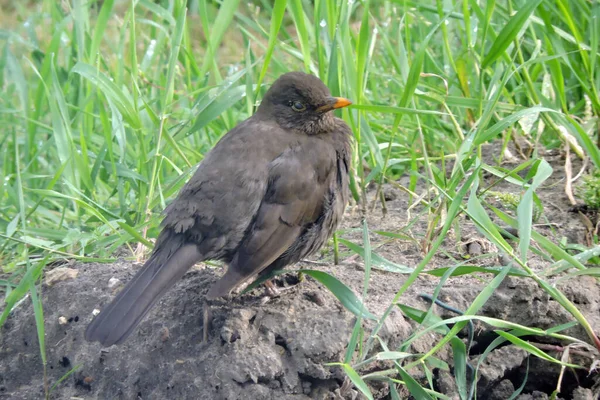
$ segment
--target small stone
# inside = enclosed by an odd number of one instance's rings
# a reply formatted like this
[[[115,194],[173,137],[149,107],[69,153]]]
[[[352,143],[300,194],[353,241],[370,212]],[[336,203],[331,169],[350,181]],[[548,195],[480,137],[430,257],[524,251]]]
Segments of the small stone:
[[[112,289],[120,285],[121,285],[121,281],[118,279],[114,277],[111,277],[108,282],[108,288],[111,289]]]
[[[59,324],[61,325],[65,325],[69,322],[67,320],[64,316],[60,316],[58,320]]]
[[[304,394],[309,394],[311,391],[312,386],[311,382],[307,381],[302,381],[301,383],[302,387],[302,390]]]
[[[458,398],[458,390],[454,376],[448,371],[440,370],[437,377],[437,386],[440,392],[443,393],[451,399]]]
[[[527,355],[526,351],[513,345],[508,345],[495,350],[488,354],[481,364],[480,369],[480,379],[478,383],[478,390],[488,390],[494,385],[498,383],[509,373],[518,369],[523,363]]]
[[[503,252],[499,252],[498,257],[498,261],[500,264],[500,265],[504,266],[508,265],[512,263],[512,260],[507,254]]]
[[[325,305],[325,301],[321,293],[320,293],[316,291],[312,291],[305,293],[305,297],[310,301],[318,305],[319,306],[323,306]]]
[[[483,254],[483,250],[481,245],[477,242],[473,242],[467,245],[467,253],[471,256],[479,256]]]
[[[515,390],[514,386],[510,380],[504,379],[492,388],[486,396],[491,400],[504,400],[509,398]]]
[[[383,193],[385,201],[393,201],[397,199],[398,197],[398,190],[394,188],[387,186],[386,185],[383,189]]]
[[[221,330],[220,335],[222,340],[228,343],[232,343],[240,339],[240,335],[238,331],[229,327],[226,326]]]
[[[74,279],[77,277],[79,270],[75,269],[63,267],[59,267],[50,270],[46,272],[45,277],[45,282],[47,286],[51,286],[58,282],[70,279]]]
[[[519,159],[507,148],[505,148],[503,154],[503,158],[506,163],[515,163],[519,162]]]
[[[468,239],[462,243],[463,257],[468,259],[472,257],[480,256],[484,254],[495,253],[499,250],[490,242],[482,238],[472,238]]]
[[[160,338],[162,342],[166,342],[170,337],[170,332],[168,328],[166,327],[164,327],[161,329],[160,336],[161,334]]]
[[[542,392],[536,391],[534,391],[530,394],[522,394],[516,398],[518,399],[516,400],[548,400],[549,398],[547,394]]]
[[[579,387],[573,391],[573,400],[594,400],[594,396],[592,390],[587,388]]]

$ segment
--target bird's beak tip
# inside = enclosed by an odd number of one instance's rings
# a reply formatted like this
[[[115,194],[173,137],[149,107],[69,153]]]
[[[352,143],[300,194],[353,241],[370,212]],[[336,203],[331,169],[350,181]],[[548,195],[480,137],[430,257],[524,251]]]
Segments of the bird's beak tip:
[[[341,97],[335,97],[336,102],[333,104],[333,108],[336,109],[346,107],[352,104],[353,103],[349,100],[345,98]]]
[[[353,103],[349,100],[345,98],[341,97],[332,97],[326,102],[328,103],[324,105],[318,108],[317,107],[317,112],[324,113],[332,110],[341,108],[346,107],[352,104]]]

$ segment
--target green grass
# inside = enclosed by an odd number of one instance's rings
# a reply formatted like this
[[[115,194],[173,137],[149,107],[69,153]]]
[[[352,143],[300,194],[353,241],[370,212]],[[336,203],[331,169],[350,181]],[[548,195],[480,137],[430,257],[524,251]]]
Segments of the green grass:
[[[359,390],[368,393],[368,379],[388,381],[392,398],[398,398],[397,385],[404,385],[417,398],[446,398],[406,373],[412,367],[423,368],[427,375],[437,364],[435,353],[446,343],[452,343],[456,365],[464,364],[467,352],[456,343],[456,333],[473,318],[504,277],[515,270],[532,279],[573,316],[589,335],[588,343],[600,350],[600,342],[580,311],[543,275],[528,266],[531,250],[543,253],[561,272],[571,268],[584,275],[587,266],[533,229],[532,216],[541,206],[534,190],[552,173],[549,165],[538,157],[536,148],[558,148],[569,142],[573,151],[600,168],[600,70],[598,63],[600,32],[600,3],[587,0],[421,1],[281,0],[246,3],[238,0],[143,1],[59,2],[44,0],[23,5],[18,3],[5,15],[0,34],[0,147],[0,256],[4,277],[0,281],[6,297],[0,326],[19,299],[28,294],[33,300],[42,356],[45,363],[43,308],[39,295],[40,276],[47,263],[64,258],[110,262],[116,250],[127,247],[132,257],[139,241],[149,245],[158,232],[160,212],[186,181],[196,165],[222,135],[253,112],[268,84],[285,71],[300,70],[317,74],[335,94],[353,99],[354,105],[340,115],[352,126],[356,141],[352,185],[354,201],[367,213],[373,208],[366,200],[366,186],[373,181],[380,188],[383,183],[410,173],[409,193],[424,183],[430,194],[422,200],[429,212],[419,216],[429,223],[423,260],[413,268],[396,265],[371,252],[368,226],[364,223],[364,241],[354,249],[364,257],[366,270],[363,298],[367,296],[370,269],[386,264],[409,276],[373,330],[363,332],[359,316],[369,315],[359,299],[342,289],[338,297],[345,298],[359,317],[342,367]],[[514,260],[513,266],[497,271],[484,290],[449,330],[445,321],[434,322],[431,310],[420,316],[423,327],[414,337],[434,329],[444,336],[427,354],[404,356],[408,343],[381,356],[395,361],[394,370],[364,373],[360,369],[372,364],[374,344],[386,348],[377,335],[387,315],[398,306],[403,294],[426,268],[458,216],[466,213],[484,236]],[[531,159],[510,170],[488,163],[483,144],[496,139],[505,145],[519,135],[535,145]],[[480,176],[483,170],[513,184],[522,195],[515,215],[506,215],[486,202]],[[518,338],[532,333],[530,328],[488,319],[487,323],[503,331],[498,343],[507,340],[550,362],[560,362]],[[516,249],[507,244],[496,221],[517,228],[520,233]],[[577,339],[559,335],[560,328],[535,334],[578,343]],[[462,399],[468,397],[465,377],[456,376]],[[438,288],[457,270],[448,266]],[[524,179],[516,172],[529,170]]]

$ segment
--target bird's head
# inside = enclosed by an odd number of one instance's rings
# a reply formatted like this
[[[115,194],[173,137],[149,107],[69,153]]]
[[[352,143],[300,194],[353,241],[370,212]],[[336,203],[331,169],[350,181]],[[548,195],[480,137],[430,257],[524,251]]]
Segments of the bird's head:
[[[283,129],[297,129],[311,135],[329,132],[333,129],[334,125],[332,110],[350,105],[351,101],[340,97],[332,97],[329,90],[320,79],[314,76],[300,72],[291,72],[283,75],[275,81],[265,95],[257,113],[262,116],[274,119]]]

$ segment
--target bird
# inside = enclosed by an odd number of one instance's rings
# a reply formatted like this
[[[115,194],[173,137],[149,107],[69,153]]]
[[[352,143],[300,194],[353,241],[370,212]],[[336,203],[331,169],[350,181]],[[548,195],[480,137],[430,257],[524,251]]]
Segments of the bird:
[[[349,180],[352,145],[352,130],[342,119],[335,117],[332,111],[353,104],[345,98],[332,96],[325,84],[316,76],[300,72],[290,72],[280,76],[267,91],[255,113],[226,133],[204,157],[193,176],[182,188],[176,197],[165,209],[160,231],[151,255],[142,267],[109,304],[94,318],[85,331],[85,340],[92,342],[97,341],[106,347],[124,342],[156,302],[196,263],[209,260],[223,261],[228,270],[208,290],[206,300],[229,296],[233,290],[256,278],[295,263],[319,250],[336,230],[342,218],[349,196]]]

